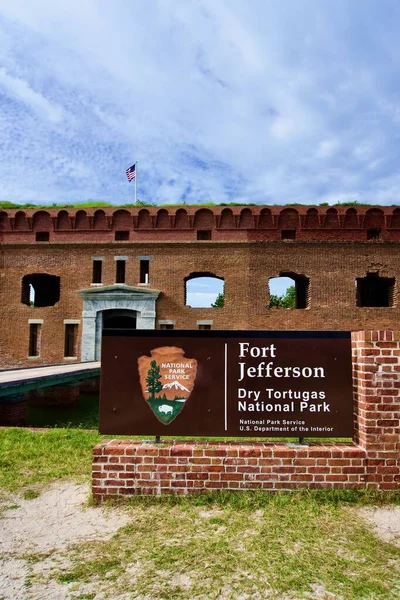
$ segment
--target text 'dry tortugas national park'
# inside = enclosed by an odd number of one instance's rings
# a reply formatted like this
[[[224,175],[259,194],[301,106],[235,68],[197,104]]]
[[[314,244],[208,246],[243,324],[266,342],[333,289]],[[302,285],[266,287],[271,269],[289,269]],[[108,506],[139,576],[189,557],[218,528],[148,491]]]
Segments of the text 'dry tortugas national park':
[[[360,488],[397,489],[400,482],[400,313],[398,290],[400,275],[400,208],[393,206],[219,206],[49,208],[0,210],[0,295],[2,310],[0,333],[0,366],[4,383],[0,384],[0,425],[23,423],[23,394],[41,378],[15,384],[6,381],[6,372],[57,366],[59,381],[87,376],[90,369],[101,369],[100,432],[109,436],[125,434],[137,439],[108,439],[95,446],[93,460],[93,494],[98,500],[130,494],[190,493],[211,490],[326,488]],[[192,302],[192,286],[205,278],[214,282],[219,296],[212,306]],[[283,278],[291,280],[291,301],[287,303],[277,296],[272,283]]]

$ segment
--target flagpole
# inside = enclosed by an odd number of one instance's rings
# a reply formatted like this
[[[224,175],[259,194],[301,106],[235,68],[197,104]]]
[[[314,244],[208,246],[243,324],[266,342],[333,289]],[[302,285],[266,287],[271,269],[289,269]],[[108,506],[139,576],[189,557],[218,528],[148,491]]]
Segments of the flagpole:
[[[135,164],[135,205],[137,201],[137,161]]]

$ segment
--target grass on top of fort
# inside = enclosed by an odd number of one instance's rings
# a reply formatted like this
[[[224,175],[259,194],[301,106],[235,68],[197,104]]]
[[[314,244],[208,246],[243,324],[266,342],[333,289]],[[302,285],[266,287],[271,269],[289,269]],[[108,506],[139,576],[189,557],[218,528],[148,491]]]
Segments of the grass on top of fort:
[[[117,208],[156,206],[160,208],[165,207],[177,207],[181,206],[201,208],[202,207],[233,206],[260,206],[256,203],[234,202],[223,203],[205,202],[194,204],[157,204],[150,202],[138,200],[134,203],[119,204],[115,204],[105,201],[96,201],[89,200],[85,201],[67,204],[59,203],[44,204],[36,203],[17,204],[9,201],[0,201],[0,209],[11,209],[18,208],[22,209],[76,208],[100,208],[104,207]],[[374,205],[357,201],[347,201],[349,202],[338,203],[333,206],[368,206],[372,208],[381,205],[377,204]],[[299,206],[303,206],[302,203],[277,204],[269,203],[268,206]],[[317,206],[329,206],[329,203],[325,202],[314,205]]]
[[[377,537],[360,514],[360,507],[385,503],[400,504],[400,492],[387,494],[374,492],[338,491],[333,490],[274,494],[254,492],[203,494],[192,497],[134,497],[123,507],[88,507],[85,511],[97,511],[98,519],[105,510],[107,521],[123,511],[123,520],[108,537],[99,533],[88,541],[78,537],[61,553],[56,549],[39,552],[20,550],[14,544],[11,555],[0,555],[0,562],[10,560],[23,561],[26,569],[24,589],[46,592],[67,599],[152,599],[188,599],[243,600],[271,598],[285,600],[305,598],[347,600],[400,598],[400,547]],[[70,429],[39,431],[14,428],[0,430],[0,483],[3,511],[3,533],[7,525],[7,515],[14,514],[21,504],[38,503],[50,485],[62,485],[54,480],[89,481],[91,466],[91,449],[102,437],[95,432]]]

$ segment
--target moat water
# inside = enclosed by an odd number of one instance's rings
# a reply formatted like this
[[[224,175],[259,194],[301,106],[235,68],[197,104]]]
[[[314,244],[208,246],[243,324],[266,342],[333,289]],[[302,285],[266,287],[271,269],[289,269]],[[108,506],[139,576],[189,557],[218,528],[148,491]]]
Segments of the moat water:
[[[37,399],[33,392],[28,402],[25,413],[25,427],[52,428],[65,428],[98,429],[99,405],[99,392],[95,390],[87,390],[87,386],[81,386],[85,389],[79,389],[79,396],[76,401],[71,405],[65,405],[62,403],[43,404]],[[55,390],[55,388],[46,388],[49,390]]]

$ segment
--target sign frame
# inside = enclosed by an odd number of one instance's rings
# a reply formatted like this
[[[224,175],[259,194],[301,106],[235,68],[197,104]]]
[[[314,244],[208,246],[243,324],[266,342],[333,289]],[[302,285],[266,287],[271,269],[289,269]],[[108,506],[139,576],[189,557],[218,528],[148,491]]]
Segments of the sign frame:
[[[351,356],[351,332],[343,331],[141,330],[103,329],[99,432],[108,435],[217,437],[316,438],[352,438],[354,433],[354,405]],[[150,403],[146,381],[151,368],[152,353],[164,348],[182,351],[180,358],[158,362],[152,376],[164,383],[163,401],[153,393],[155,401]],[[175,400],[165,396],[172,385],[182,388],[186,382],[188,394],[181,392],[188,397]],[[166,369],[162,365],[182,366],[182,374],[174,377],[173,382],[165,383]],[[185,406],[173,415],[170,406],[177,405],[178,400]],[[194,381],[189,373],[196,363],[196,372]],[[281,407],[279,416],[270,406]],[[140,359],[142,364],[142,375],[137,367]],[[179,387],[176,377],[185,379]],[[234,347],[238,355],[231,355]],[[249,383],[253,384],[254,389],[248,389]]]

